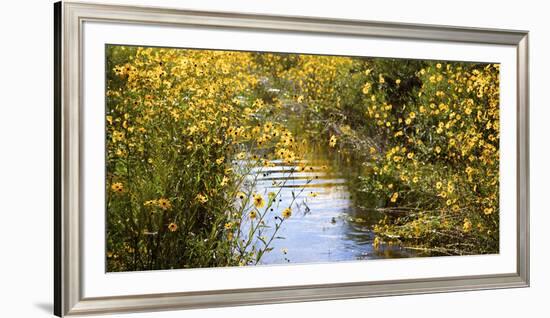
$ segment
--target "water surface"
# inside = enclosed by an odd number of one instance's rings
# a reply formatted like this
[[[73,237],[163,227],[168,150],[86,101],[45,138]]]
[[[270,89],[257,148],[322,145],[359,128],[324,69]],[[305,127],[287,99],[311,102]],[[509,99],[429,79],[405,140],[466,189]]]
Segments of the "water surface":
[[[356,189],[357,163],[342,162],[329,155],[329,150],[317,147],[307,159],[307,170],[298,172],[298,166],[285,164],[278,160],[272,161],[273,167],[257,167],[252,170],[248,178],[256,180],[254,191],[267,197],[269,192],[279,193],[271,211],[265,219],[268,224],[273,222],[274,217],[281,214],[282,210],[291,205],[293,215],[285,221],[277,235],[285,239],[274,239],[270,245],[273,249],[271,252],[264,254],[259,264],[301,263],[345,261],[386,258],[410,257],[415,255],[410,251],[399,247],[382,245],[377,250],[373,245],[374,235],[372,228],[381,216],[377,211],[358,206],[352,194]],[[266,230],[263,235],[270,238],[273,228]],[[243,227],[250,226],[244,222]],[[258,247],[262,244],[258,242]]]

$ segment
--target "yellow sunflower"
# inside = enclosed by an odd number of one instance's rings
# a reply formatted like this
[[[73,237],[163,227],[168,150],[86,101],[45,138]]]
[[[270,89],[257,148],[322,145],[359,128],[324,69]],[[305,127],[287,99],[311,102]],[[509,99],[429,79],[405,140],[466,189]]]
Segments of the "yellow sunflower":
[[[243,192],[238,192],[236,196],[241,200],[244,200],[246,198],[246,194]]]
[[[177,224],[176,224],[172,222],[172,224],[171,222],[168,226],[168,228],[171,232],[175,232],[178,228]]]
[[[156,202],[159,207],[165,210],[167,210],[171,208],[171,203],[168,199],[162,198],[161,198],[156,201],[158,202]]]
[[[112,184],[111,189],[115,192],[120,193],[124,191],[124,188],[122,183],[121,182],[117,182]]]
[[[259,209],[260,208],[262,208],[264,206],[265,202],[264,198],[259,194],[254,194],[253,199],[254,206]]]
[[[336,136],[332,135],[334,136],[331,136],[329,143],[330,148],[331,147],[335,147],[337,142],[337,140]]]
[[[282,213],[283,218],[287,219],[291,217],[292,213],[292,211],[290,207],[289,207],[285,209],[284,209]]]

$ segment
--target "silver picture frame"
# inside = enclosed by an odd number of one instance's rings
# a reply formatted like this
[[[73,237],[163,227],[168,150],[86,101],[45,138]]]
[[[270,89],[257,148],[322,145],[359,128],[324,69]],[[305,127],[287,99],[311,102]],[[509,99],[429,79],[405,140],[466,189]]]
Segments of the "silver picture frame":
[[[55,255],[54,278],[54,314],[59,316],[199,308],[293,302],[313,301],[367,297],[521,287],[529,287],[529,86],[528,31],[486,29],[318,18],[262,15],[221,12],[207,12],[145,7],[123,6],[68,2],[59,2],[54,4],[54,103],[55,107],[54,116],[55,157],[54,164]],[[506,274],[365,282],[297,286],[154,294],[92,298],[83,297],[82,250],[81,244],[82,226],[81,206],[82,202],[82,104],[82,26],[87,20],[157,25],[200,26],[252,30],[267,30],[275,32],[293,32],[339,36],[374,37],[397,39],[465,43],[480,43],[513,46],[517,52],[517,105],[517,193],[517,270]]]

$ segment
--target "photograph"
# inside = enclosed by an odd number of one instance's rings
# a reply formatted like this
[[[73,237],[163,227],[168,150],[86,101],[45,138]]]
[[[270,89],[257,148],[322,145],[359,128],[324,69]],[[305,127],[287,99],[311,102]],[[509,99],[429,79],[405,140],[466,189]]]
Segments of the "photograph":
[[[214,267],[371,261],[399,258],[499,254],[499,215],[500,65],[496,63],[221,50],[188,48],[154,47],[105,44],[105,259],[107,272],[143,271]]]

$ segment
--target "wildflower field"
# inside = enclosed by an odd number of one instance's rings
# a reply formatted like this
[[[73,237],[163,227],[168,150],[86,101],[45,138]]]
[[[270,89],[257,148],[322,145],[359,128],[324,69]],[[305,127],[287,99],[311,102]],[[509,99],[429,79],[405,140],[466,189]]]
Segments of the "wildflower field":
[[[323,260],[350,260],[391,257],[490,254],[499,251],[499,65],[475,63],[186,49],[177,49],[107,45],[106,50],[106,194],[107,238],[106,255],[108,271],[126,271],[248,265],[301,261],[312,262],[321,258],[300,252],[299,246],[330,251]],[[344,239],[362,248],[362,253],[337,254],[339,247],[332,242]],[[318,237],[313,232],[319,222]]]

